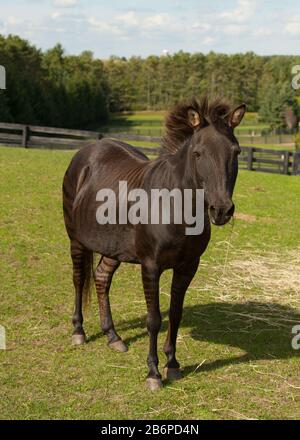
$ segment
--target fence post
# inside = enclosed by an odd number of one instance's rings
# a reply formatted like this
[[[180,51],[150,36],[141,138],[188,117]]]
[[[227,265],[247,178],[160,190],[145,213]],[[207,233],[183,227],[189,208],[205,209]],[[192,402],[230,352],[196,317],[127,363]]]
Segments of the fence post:
[[[288,175],[289,173],[289,159],[290,155],[289,151],[285,151],[284,154],[283,170],[283,174]]]
[[[253,147],[249,147],[248,151],[247,162],[247,169],[251,171],[252,169],[253,171]]]
[[[293,162],[293,174],[296,175],[300,175],[300,152],[296,152],[292,154],[294,159]]]
[[[29,132],[29,127],[26,125],[23,126],[22,142],[22,146],[26,148],[28,148]]]

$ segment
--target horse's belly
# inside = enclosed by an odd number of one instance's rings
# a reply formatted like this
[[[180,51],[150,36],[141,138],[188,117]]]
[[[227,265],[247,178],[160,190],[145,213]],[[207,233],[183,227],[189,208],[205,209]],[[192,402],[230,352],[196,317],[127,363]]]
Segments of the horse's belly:
[[[78,239],[85,247],[100,254],[122,262],[140,263],[136,254],[135,237],[135,232],[134,228],[127,225],[98,225],[93,225],[89,228],[85,228],[85,232],[79,232]]]

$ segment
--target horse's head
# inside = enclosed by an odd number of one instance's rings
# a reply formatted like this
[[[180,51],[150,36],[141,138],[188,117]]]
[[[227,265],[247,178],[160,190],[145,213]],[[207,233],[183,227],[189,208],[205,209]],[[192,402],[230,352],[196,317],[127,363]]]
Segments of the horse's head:
[[[238,156],[240,149],[238,142],[234,134],[234,128],[239,125],[243,118],[246,108],[245,103],[232,110],[227,103],[219,99],[209,102],[205,96],[201,102],[194,100],[190,103],[179,104],[169,114],[166,120],[166,134],[163,140],[163,148],[176,157],[178,152],[180,163],[180,154],[187,154],[188,160],[185,166],[185,174],[187,179],[192,178],[196,187],[204,189],[206,203],[212,223],[219,225],[223,225],[227,223],[234,213],[234,205],[232,201],[232,197],[238,170]]]
[[[234,128],[239,125],[245,113],[246,107],[244,103],[233,110],[228,110],[225,105],[218,105],[211,108],[208,112],[201,115],[195,108],[189,108],[188,113],[189,123],[194,127],[194,131],[191,142],[190,155],[191,161],[194,166],[196,180],[204,188],[204,192],[210,218],[213,224],[218,225],[223,225],[228,222],[234,213],[234,205],[232,201],[232,197],[238,170],[238,155],[240,152],[240,146],[234,134]]]
[[[238,169],[238,155],[240,151],[239,143],[234,135],[234,128],[239,125],[245,113],[246,106],[243,104],[232,110],[225,105],[219,102],[211,107],[207,107],[206,111],[200,113],[199,109],[191,107],[188,111],[189,124],[195,129],[191,140],[190,157],[195,173],[196,182],[204,188],[205,194],[205,199],[208,206],[209,214],[212,223],[216,225],[223,225],[227,223],[233,215],[235,207],[232,201],[232,196],[236,180]]]

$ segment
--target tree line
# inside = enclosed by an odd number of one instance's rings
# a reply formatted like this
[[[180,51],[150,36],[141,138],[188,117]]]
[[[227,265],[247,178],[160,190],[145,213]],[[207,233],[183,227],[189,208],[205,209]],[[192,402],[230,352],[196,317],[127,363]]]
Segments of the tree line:
[[[16,36],[9,36],[5,38],[0,35],[0,64],[6,68],[6,90],[0,90],[0,121],[75,128],[83,128],[91,124],[106,121],[108,117],[108,94],[107,81],[102,60],[94,59],[91,52],[84,52],[78,56],[67,56],[60,44],[44,53],[28,42]]]
[[[115,112],[141,110],[159,110],[168,108],[181,100],[207,93],[211,95],[222,95],[234,103],[246,102],[250,111],[259,112],[260,119],[276,127],[295,125],[300,115],[299,106],[300,93],[291,87],[292,75],[292,67],[300,63],[300,56],[260,56],[251,52],[243,54],[228,55],[211,52],[206,55],[201,53],[189,54],[181,51],[172,55],[124,58],[112,56],[109,60],[96,59],[91,52],[86,51],[77,56],[67,55],[60,44],[44,52],[17,36],[0,37],[0,64],[6,68],[6,91],[0,91],[0,121],[78,128],[97,126],[107,123],[110,113]]]

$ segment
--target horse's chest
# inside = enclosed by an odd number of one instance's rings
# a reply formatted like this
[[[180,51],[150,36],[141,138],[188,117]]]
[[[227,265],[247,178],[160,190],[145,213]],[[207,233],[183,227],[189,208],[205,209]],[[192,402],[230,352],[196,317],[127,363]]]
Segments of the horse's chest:
[[[203,246],[204,243],[203,240],[204,237],[186,237],[184,240],[172,243],[173,242],[168,243],[161,251],[159,258],[160,264],[164,267],[174,267],[181,263],[196,260],[203,252],[207,245]],[[207,242],[207,240],[204,241]]]
[[[166,230],[162,234],[159,227],[153,234],[153,227],[149,235],[144,229],[142,233],[137,233],[136,240],[137,254],[141,262],[142,261],[151,258],[163,269],[173,268],[185,262],[194,261],[198,259],[205,250],[210,237],[206,232],[200,236],[184,236],[180,234],[168,234]]]

